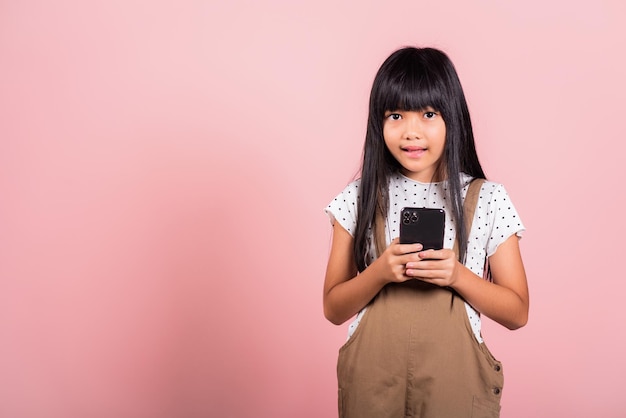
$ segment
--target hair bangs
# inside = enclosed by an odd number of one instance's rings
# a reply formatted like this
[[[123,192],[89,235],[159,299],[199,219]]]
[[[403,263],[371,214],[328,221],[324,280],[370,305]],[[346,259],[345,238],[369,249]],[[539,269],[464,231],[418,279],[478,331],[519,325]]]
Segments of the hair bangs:
[[[446,94],[438,77],[430,71],[428,67],[419,62],[412,62],[407,67],[406,62],[398,62],[399,65],[391,66],[385,80],[381,84],[378,94],[378,103],[377,107],[383,112],[396,110],[413,111],[418,111],[430,107],[437,111],[442,111],[446,103]]]
[[[442,109],[445,102],[439,89],[427,82],[424,76],[417,80],[415,76],[414,79],[408,80],[404,79],[392,84],[388,96],[385,100],[384,106],[385,110],[419,111],[430,107],[438,111]]]

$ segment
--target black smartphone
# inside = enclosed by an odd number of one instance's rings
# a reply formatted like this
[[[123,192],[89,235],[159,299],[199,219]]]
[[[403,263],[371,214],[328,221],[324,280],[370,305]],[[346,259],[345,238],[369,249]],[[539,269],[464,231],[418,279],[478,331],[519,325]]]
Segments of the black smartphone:
[[[431,249],[442,249],[443,245],[445,228],[445,213],[443,209],[406,207],[401,210],[400,227],[400,244],[422,243],[424,250]]]

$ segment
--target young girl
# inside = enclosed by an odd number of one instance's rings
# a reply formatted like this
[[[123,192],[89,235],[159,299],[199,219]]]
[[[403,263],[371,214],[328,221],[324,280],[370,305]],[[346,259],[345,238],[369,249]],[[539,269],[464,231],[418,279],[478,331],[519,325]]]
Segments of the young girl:
[[[340,324],[357,315],[349,328],[348,340],[340,350],[338,362],[339,414],[341,418],[427,417],[444,418],[467,417],[498,417],[503,384],[502,365],[490,354],[480,333],[481,313],[512,330],[526,325],[529,300],[526,278],[518,242],[524,227],[503,186],[486,180],[477,157],[469,113],[461,85],[454,67],[447,55],[437,49],[408,47],[396,51],[382,64],[373,83],[360,179],[349,184],[326,208],[333,225],[333,237],[324,286],[324,314],[331,323]],[[421,243],[400,244],[398,240],[401,208],[410,207],[444,208],[446,217],[444,248],[423,250]]]

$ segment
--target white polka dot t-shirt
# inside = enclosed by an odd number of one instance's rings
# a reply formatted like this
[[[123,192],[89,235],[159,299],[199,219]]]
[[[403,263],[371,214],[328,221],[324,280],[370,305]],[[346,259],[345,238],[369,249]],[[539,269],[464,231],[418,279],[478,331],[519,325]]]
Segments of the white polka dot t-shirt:
[[[514,234],[521,236],[525,228],[504,187],[497,183],[486,181],[481,188],[476,208],[471,232],[468,238],[467,254],[465,266],[477,275],[482,276],[486,258],[494,254],[498,246]],[[386,222],[386,244],[389,245],[393,239],[399,236],[400,209],[410,206],[432,208],[443,208],[446,212],[444,247],[452,250],[455,239],[455,227],[446,197],[446,182],[434,183],[421,183],[396,173],[391,177],[389,187],[389,212]],[[360,179],[349,184],[325,209],[332,223],[337,222],[353,236],[356,227],[357,203]],[[480,316],[469,304],[465,303],[468,317],[477,341],[482,342]],[[349,326],[348,338],[353,334],[365,310],[364,308]],[[465,197],[471,177],[463,174],[461,178],[464,187],[462,192]],[[370,245],[370,258],[375,259],[375,248]]]

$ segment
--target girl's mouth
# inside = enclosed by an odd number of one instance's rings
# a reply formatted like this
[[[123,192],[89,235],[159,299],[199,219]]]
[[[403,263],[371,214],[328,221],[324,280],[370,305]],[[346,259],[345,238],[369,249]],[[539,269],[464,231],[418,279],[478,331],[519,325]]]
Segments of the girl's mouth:
[[[402,149],[404,153],[406,153],[407,156],[411,158],[417,158],[423,155],[426,151],[426,149],[421,147],[413,146],[409,146],[407,147],[403,147]]]

